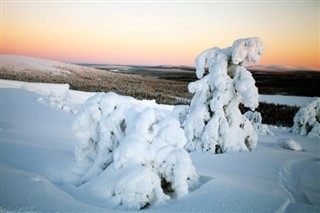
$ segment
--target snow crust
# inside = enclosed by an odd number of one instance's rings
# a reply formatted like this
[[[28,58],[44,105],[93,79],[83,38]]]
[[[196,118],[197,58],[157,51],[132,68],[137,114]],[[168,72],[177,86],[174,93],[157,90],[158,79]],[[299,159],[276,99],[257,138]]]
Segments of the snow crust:
[[[216,47],[203,51],[196,59],[196,74],[199,79],[195,82],[190,83],[188,87],[189,91],[194,94],[190,107],[190,112],[184,124],[184,127],[188,141],[185,148],[189,151],[196,151],[217,152],[217,148],[222,150],[218,152],[235,152],[253,150],[256,146],[258,138],[251,124],[246,117],[242,115],[239,109],[239,104],[242,103],[253,111],[258,105],[259,96],[258,90],[255,86],[255,81],[250,72],[246,70],[244,66],[250,62],[257,62],[264,49],[263,44],[259,38],[237,39],[230,48],[221,49]],[[209,73],[204,75],[207,66]]]
[[[2,112],[0,117],[1,129],[0,163],[1,181],[1,193],[0,212],[125,212],[117,209],[119,196],[112,199],[105,199],[105,192],[109,192],[105,179],[117,182],[119,191],[132,187],[131,183],[144,185],[145,177],[151,176],[147,169],[137,166],[128,167],[124,170],[117,170],[110,166],[106,169],[114,170],[117,176],[109,177],[108,173],[104,172],[80,186],[74,186],[88,169],[75,161],[74,148],[78,140],[74,138],[71,126],[78,117],[73,113],[42,104],[37,101],[50,87],[54,94],[65,85],[53,86],[35,83],[29,84],[30,88],[39,88],[32,93],[27,87],[14,89],[16,82],[0,80],[2,86],[6,81],[6,88],[1,88],[1,99],[0,103]],[[161,204],[148,206],[142,211],[147,212],[303,212],[320,212],[320,175],[319,171],[320,163],[320,150],[318,139],[291,133],[289,129],[267,126],[277,136],[260,136],[255,151],[249,153],[216,155],[194,152],[189,154],[198,174],[201,185],[189,191],[188,195],[178,199],[171,195],[170,201]],[[187,106],[166,106],[158,106],[183,122],[189,109]],[[284,149],[278,145],[277,140],[283,138],[289,138],[300,144],[303,148],[304,152],[295,152]],[[93,95],[69,90],[70,99],[80,101],[73,106],[81,109],[80,97]],[[133,171],[133,181],[126,184],[121,181],[127,179]],[[141,101],[142,105],[154,106],[153,102]],[[135,171],[142,173],[138,182]]]
[[[141,101],[125,96],[120,96],[114,93],[101,93],[92,97],[86,102],[78,115],[73,128],[78,141],[75,147],[75,156],[78,163],[87,169],[80,179],[77,185],[84,185],[94,191],[103,189],[103,193],[100,194],[101,198],[116,200],[115,207],[130,209],[140,209],[153,204],[163,202],[171,198],[165,194],[171,190],[179,197],[188,194],[190,186],[197,183],[197,174],[188,153],[184,149],[186,140],[183,129],[180,127],[180,123],[171,112],[158,105],[153,101],[146,105]],[[91,185],[90,180],[100,175],[105,178],[100,178]]]
[[[320,97],[316,97],[310,101],[306,106],[300,108],[299,110],[296,114],[294,118],[294,124],[291,129],[292,132],[295,133],[302,135],[306,135],[310,137],[315,137],[319,139],[320,139]]]

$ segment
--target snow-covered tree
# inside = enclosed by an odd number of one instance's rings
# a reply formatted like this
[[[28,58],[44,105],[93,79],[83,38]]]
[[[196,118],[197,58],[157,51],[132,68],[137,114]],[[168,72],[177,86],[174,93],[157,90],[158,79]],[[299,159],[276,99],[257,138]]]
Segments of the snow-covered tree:
[[[88,100],[75,121],[74,131],[78,141],[75,147],[75,156],[77,161],[84,169],[79,182],[80,187],[88,187],[90,192],[98,192],[98,199],[112,200],[115,208],[140,209],[152,204],[170,199],[167,192],[174,193],[177,197],[187,194],[191,185],[197,182],[197,174],[190,158],[184,147],[187,141],[178,119],[180,110],[167,109],[150,101],[139,101],[130,97],[119,96],[113,93],[101,93]]]
[[[253,126],[253,127],[255,131],[258,135],[274,135],[269,129],[267,125],[266,124],[262,124],[262,117],[260,112],[254,111],[256,112],[248,111],[243,115],[245,115],[248,120],[249,118],[249,120]]]
[[[230,48],[221,49],[216,47],[203,51],[196,59],[196,74],[199,80],[195,82],[190,83],[188,88],[191,93],[194,93],[190,107],[190,113],[187,118],[184,127],[188,141],[185,147],[188,151],[204,151],[213,152],[217,151],[226,152],[234,152],[252,150],[256,147],[257,140],[257,136],[249,120],[240,113],[239,106],[240,102],[253,111],[258,105],[258,90],[255,85],[255,81],[250,72],[246,70],[245,66],[250,62],[257,62],[264,49],[263,43],[257,38],[248,38],[236,40]],[[208,68],[208,72],[206,75],[206,68]]]
[[[298,134],[302,135],[306,135],[310,137],[316,137],[320,139],[320,97],[316,97],[305,106],[300,108],[298,112],[296,114],[294,118],[294,124],[291,129],[292,132]]]

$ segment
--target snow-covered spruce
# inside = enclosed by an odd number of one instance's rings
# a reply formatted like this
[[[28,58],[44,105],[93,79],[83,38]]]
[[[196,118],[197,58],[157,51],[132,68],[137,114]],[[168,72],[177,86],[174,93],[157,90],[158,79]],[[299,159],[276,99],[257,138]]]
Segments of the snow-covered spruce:
[[[196,74],[199,79],[195,82],[190,83],[188,88],[190,92],[194,94],[191,102],[190,113],[187,118],[184,127],[188,141],[185,147],[188,151],[228,152],[234,152],[252,150],[256,147],[257,140],[257,136],[250,122],[246,117],[242,115],[239,109],[239,104],[242,103],[253,111],[258,105],[258,90],[255,85],[255,82],[250,72],[246,70],[245,65],[249,62],[257,62],[264,49],[263,43],[257,38],[237,39],[230,48],[221,49],[216,47],[203,51],[196,59]],[[208,67],[209,74],[205,75],[205,68]]]
[[[253,126],[254,129],[258,135],[273,135],[271,136],[275,135],[271,132],[266,124],[262,124],[262,117],[260,112],[254,111],[256,112],[248,111],[243,115],[245,115],[248,120],[249,118],[249,120]]]
[[[75,148],[75,156],[78,163],[88,170],[84,173],[79,181],[79,186],[88,188],[93,192],[101,191],[96,195],[101,199],[114,200],[115,208],[140,209],[152,204],[171,199],[166,193],[171,192],[175,193],[178,197],[187,194],[190,186],[197,182],[197,174],[188,153],[184,149],[186,138],[180,124],[178,110],[169,110],[151,101],[139,101],[130,97],[120,96],[113,93],[101,93],[89,99],[75,121],[74,131],[78,141]]]
[[[306,135],[310,137],[315,137],[320,139],[320,98],[316,96],[313,100],[308,103],[305,107],[301,107],[294,117],[294,124],[291,129],[292,132],[298,134],[302,135]]]

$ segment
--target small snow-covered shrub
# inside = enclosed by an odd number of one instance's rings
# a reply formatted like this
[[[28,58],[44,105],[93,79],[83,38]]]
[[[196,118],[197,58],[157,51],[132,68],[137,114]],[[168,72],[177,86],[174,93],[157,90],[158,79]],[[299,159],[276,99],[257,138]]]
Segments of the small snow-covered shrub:
[[[301,107],[294,117],[294,124],[291,129],[292,132],[298,134],[302,135],[306,135],[310,137],[315,137],[320,139],[320,98],[316,97],[311,101],[304,107]]]
[[[256,112],[248,111],[244,114],[246,117],[251,123],[254,129],[258,135],[274,135],[269,129],[267,125],[266,124],[262,124],[262,117],[260,112],[254,111]]]
[[[234,152],[252,150],[256,147],[257,139],[257,135],[248,119],[239,111],[239,104],[241,103],[252,110],[258,107],[258,90],[255,85],[255,82],[250,72],[246,70],[245,65],[249,62],[257,62],[264,49],[263,43],[257,38],[237,39],[230,48],[221,49],[216,47],[203,51],[196,59],[196,73],[199,80],[189,84],[189,91],[194,94],[190,107],[190,112],[184,124],[186,135],[188,141],[185,147],[188,151],[202,151],[215,152],[216,146],[220,147],[222,152]],[[205,75],[205,68],[208,67],[209,74]]]
[[[39,102],[43,104],[51,107],[55,109],[60,109],[68,112],[75,113],[76,113],[76,110],[74,109],[74,105],[70,100],[69,94],[67,90],[64,95],[56,95],[52,93],[46,96],[40,97],[36,100]]]
[[[113,93],[101,93],[89,99],[79,114],[74,125],[75,136],[79,139],[75,147],[75,156],[78,163],[89,169],[80,176],[79,185],[85,185],[95,191],[96,187],[103,188],[100,198],[118,200],[117,207],[129,209],[140,209],[152,204],[171,198],[165,194],[172,190],[178,197],[187,194],[191,185],[197,182],[197,174],[188,153],[183,149],[186,142],[184,132],[178,119],[184,114],[185,108],[167,109],[150,101],[139,101],[130,97],[120,96]],[[101,180],[100,176],[106,177]]]
[[[277,144],[281,147],[285,149],[287,149],[297,151],[301,151],[302,149],[301,145],[292,139],[282,138],[278,140],[277,139]]]

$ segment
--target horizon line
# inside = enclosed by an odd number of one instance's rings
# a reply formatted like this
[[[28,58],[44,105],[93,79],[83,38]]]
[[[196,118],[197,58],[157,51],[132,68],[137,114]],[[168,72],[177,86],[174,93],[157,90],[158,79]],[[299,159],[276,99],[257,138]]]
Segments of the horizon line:
[[[0,54],[2,60],[2,56],[6,55],[11,56],[16,56],[34,58],[38,59],[54,61],[72,64],[81,65],[98,65],[121,66],[133,66],[154,67],[184,67],[196,69],[194,65],[186,65],[182,64],[178,65],[166,64],[139,64],[133,63],[135,64],[127,63],[120,63],[94,62],[76,61],[72,61],[60,60],[45,58],[32,56],[15,54]],[[281,71],[309,71],[320,72],[320,67],[303,66],[293,65],[268,64],[250,64],[244,67],[251,69],[255,68],[260,69],[262,69],[258,71],[272,71],[270,70],[276,71],[274,70]]]

